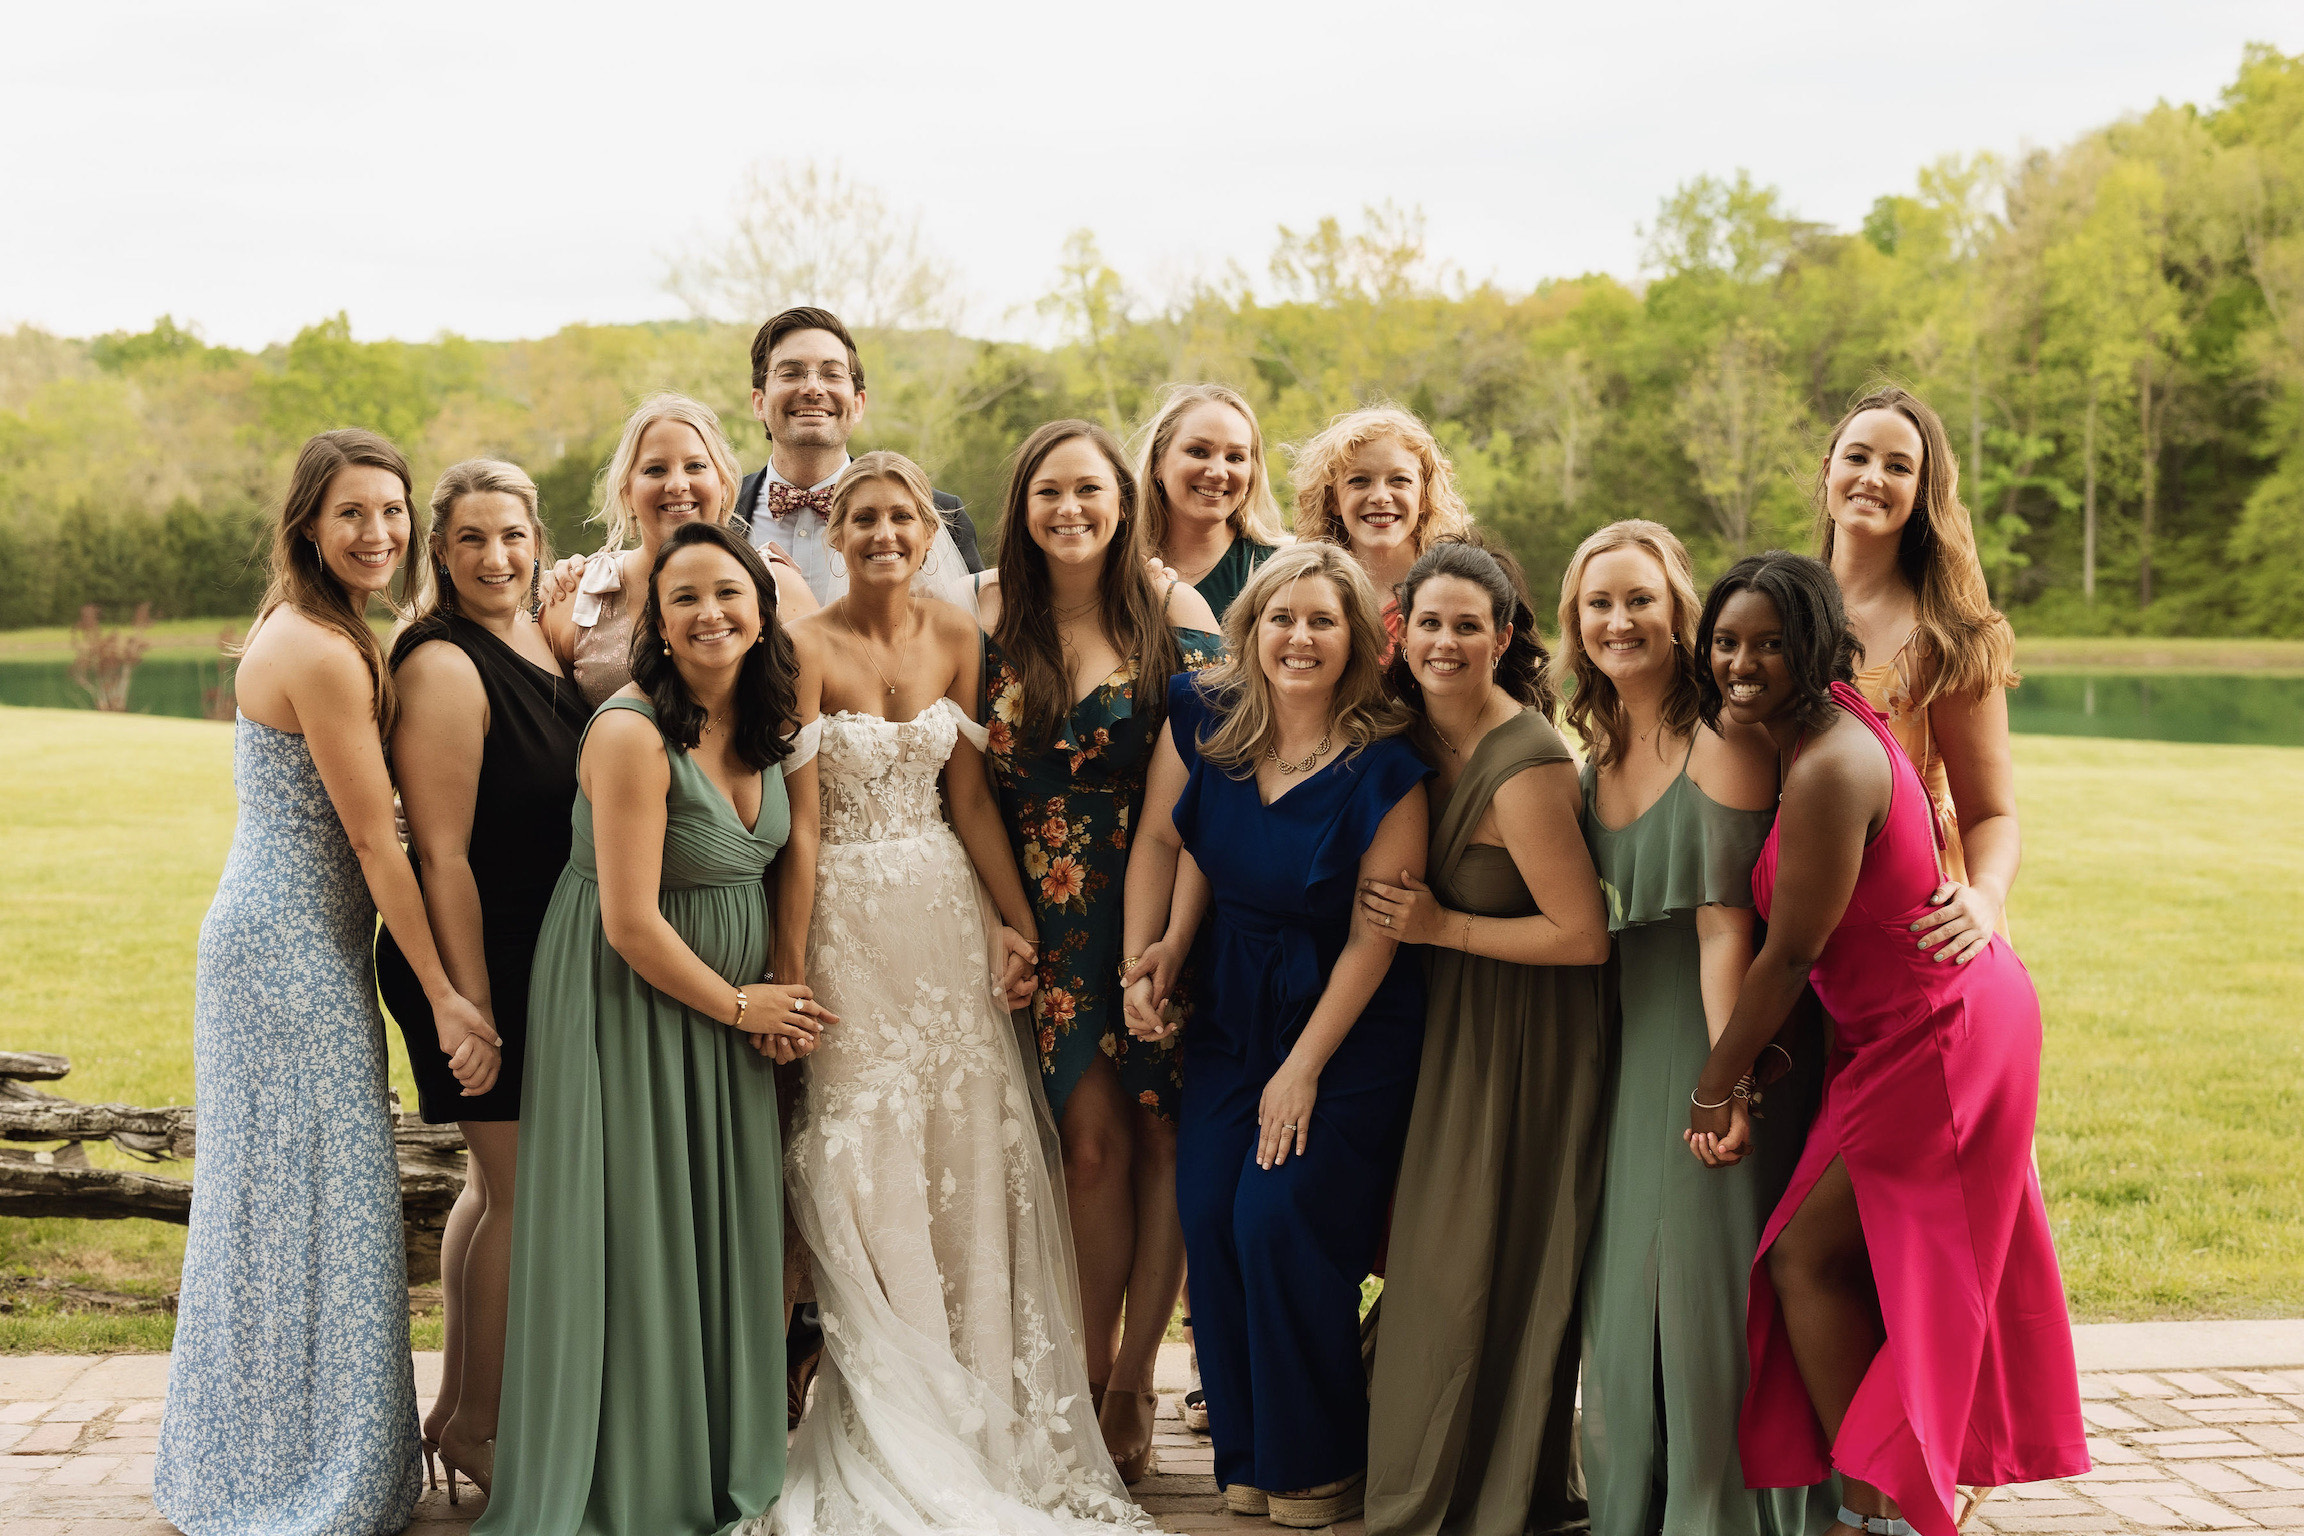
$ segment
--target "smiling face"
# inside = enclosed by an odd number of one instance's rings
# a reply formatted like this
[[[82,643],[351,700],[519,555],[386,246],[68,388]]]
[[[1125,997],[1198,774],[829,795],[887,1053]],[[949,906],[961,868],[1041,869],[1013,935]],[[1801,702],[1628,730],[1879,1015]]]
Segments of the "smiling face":
[[[1733,593],[1724,603],[1715,620],[1707,663],[1722,696],[1724,717],[1741,725],[1759,725],[1799,705],[1798,696],[1785,658],[1780,615],[1774,601],[1752,588]]]
[[[1665,570],[1652,553],[1637,545],[1622,545],[1594,555],[1586,563],[1579,582],[1577,598],[1579,641],[1594,665],[1620,689],[1668,676],[1676,664],[1674,601]]]
[[[1043,457],[1028,486],[1027,532],[1053,566],[1100,563],[1121,522],[1119,482],[1113,465],[1091,439],[1077,435],[1058,444]]]
[[[398,562],[411,540],[411,517],[407,492],[398,476],[383,467],[350,464],[332,475],[319,509],[306,530],[325,569],[353,595],[356,610],[367,595],[386,591]]]
[[[691,521],[719,522],[729,499],[725,488],[698,431],[688,423],[668,418],[655,421],[642,432],[623,493],[637,521],[644,549],[651,553],[674,528]]]
[[[1226,521],[1239,509],[1254,479],[1253,431],[1238,410],[1220,401],[1202,401],[1186,409],[1177,422],[1175,434],[1155,471],[1172,517],[1205,527]]]
[[[829,530],[830,548],[839,553],[847,569],[851,587],[902,586],[916,575],[929,552],[937,524],[900,481],[880,475],[855,483],[838,521]]]
[[[707,545],[693,545],[674,552],[655,577],[661,639],[671,647],[675,662],[685,669],[710,672],[739,665],[762,631],[760,596],[747,569],[727,551]]]
[[[848,350],[837,335],[822,329],[794,330],[780,339],[768,359],[764,388],[752,391],[753,413],[780,447],[844,448],[860,419],[865,395],[856,382]]]
[[[535,531],[522,499],[506,491],[471,491],[457,498],[445,518],[444,557],[458,609],[473,618],[505,618],[517,613],[527,597],[537,552]]]
[[[1839,532],[1851,537],[1882,538],[1899,536],[1914,510],[1924,459],[1924,441],[1918,428],[1898,410],[1880,408],[1863,411],[1848,423],[1836,443],[1826,474],[1826,507]]]
[[[1364,444],[1345,461],[1335,488],[1343,542],[1366,562],[1412,544],[1423,514],[1424,473],[1418,457],[1405,443],[1386,433]]]
[[[1351,640],[1342,595],[1326,576],[1310,575],[1278,587],[1259,614],[1257,626],[1258,664],[1277,700],[1317,701],[1324,706],[1341,682],[1350,660]]]
[[[1402,646],[1412,676],[1428,696],[1443,698],[1484,692],[1493,680],[1495,668],[1511,638],[1510,626],[1497,631],[1490,594],[1475,582],[1456,576],[1433,576],[1417,587]]]

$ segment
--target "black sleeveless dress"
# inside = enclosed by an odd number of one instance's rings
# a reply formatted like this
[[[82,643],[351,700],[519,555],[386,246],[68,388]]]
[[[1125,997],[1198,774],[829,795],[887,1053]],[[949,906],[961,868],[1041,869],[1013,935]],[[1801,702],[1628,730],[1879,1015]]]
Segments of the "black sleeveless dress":
[[[418,645],[437,639],[455,644],[473,661],[485,690],[489,712],[468,854],[480,901],[494,1022],[503,1042],[501,1072],[486,1094],[464,1097],[437,1042],[436,1025],[427,997],[390,933],[380,930],[375,953],[379,990],[404,1036],[424,1122],[517,1121],[520,1111],[531,964],[546,908],[569,853],[579,743],[591,712],[574,682],[528,661],[490,631],[460,616],[439,615],[405,631],[392,650],[395,670]]]

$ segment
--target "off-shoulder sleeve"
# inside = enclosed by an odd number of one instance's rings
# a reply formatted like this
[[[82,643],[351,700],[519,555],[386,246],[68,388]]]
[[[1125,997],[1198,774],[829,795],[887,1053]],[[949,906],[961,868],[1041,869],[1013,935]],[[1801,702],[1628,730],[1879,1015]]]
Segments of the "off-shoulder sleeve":
[[[1433,772],[1402,737],[1376,741],[1340,768],[1355,775],[1356,783],[1313,856],[1307,874],[1307,885],[1337,878],[1353,879],[1385,816]]]
[[[980,753],[988,751],[989,735],[988,728],[968,718],[967,713],[956,703],[947,697],[937,701],[949,710],[962,736]]]
[[[1749,908],[1754,905],[1750,876],[1775,819],[1773,810],[1747,811],[1718,804],[1690,782],[1678,797],[1664,835],[1641,837],[1629,847],[1630,867],[1611,871],[1619,900],[1611,902],[1611,931],[1658,921],[1708,905]]]
[[[788,737],[792,750],[782,763],[783,772],[788,777],[807,765],[818,753],[821,738],[823,721],[821,716],[801,726]]]

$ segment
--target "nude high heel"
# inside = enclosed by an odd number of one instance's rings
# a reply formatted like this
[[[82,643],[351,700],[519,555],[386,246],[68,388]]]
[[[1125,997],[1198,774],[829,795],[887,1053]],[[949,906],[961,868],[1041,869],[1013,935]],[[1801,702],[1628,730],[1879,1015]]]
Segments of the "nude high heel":
[[[1107,1391],[1099,1415],[1099,1424],[1109,1454],[1123,1483],[1130,1486],[1142,1480],[1149,1472],[1153,1454],[1153,1437],[1159,1399],[1155,1391]]]

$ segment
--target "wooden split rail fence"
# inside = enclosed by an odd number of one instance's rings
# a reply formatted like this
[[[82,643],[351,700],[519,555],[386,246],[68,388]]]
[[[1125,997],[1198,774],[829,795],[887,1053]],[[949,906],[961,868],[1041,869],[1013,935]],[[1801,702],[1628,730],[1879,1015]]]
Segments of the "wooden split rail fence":
[[[191,1159],[195,1153],[195,1115],[192,1107],[141,1108],[116,1104],[84,1104],[29,1086],[64,1078],[70,1061],[58,1055],[0,1051],[0,1143],[63,1143],[45,1152],[0,1145],[0,1216],[102,1219],[142,1218],[188,1223],[192,1185],[187,1179],[92,1166],[85,1151],[87,1142],[108,1142],[141,1162]],[[464,1143],[455,1125],[428,1126],[416,1115],[399,1115],[395,1133],[410,1284],[430,1283],[439,1277],[441,1240],[448,1214],[465,1181]]]

